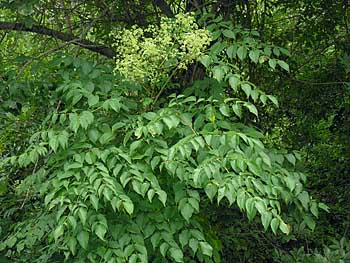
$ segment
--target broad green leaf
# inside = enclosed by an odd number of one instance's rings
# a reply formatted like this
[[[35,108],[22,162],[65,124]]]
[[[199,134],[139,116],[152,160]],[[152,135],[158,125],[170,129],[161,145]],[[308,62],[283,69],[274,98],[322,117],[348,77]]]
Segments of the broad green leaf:
[[[212,256],[213,249],[211,245],[210,245],[206,242],[199,242],[200,247],[201,251],[204,255],[206,255],[210,257]]]
[[[189,243],[190,234],[188,230],[183,230],[180,234],[179,236],[179,240],[182,248]]]
[[[88,130],[88,136],[91,141],[95,143],[97,142],[100,137],[100,133],[96,128],[92,128]]]
[[[83,225],[85,225],[87,217],[87,209],[83,207],[80,207],[78,211],[78,215]]]
[[[234,76],[230,76],[229,79],[229,83],[231,87],[234,91],[237,91],[238,86],[240,81],[238,77]]]
[[[309,228],[313,231],[314,231],[316,224],[315,222],[310,216],[306,215],[303,217],[304,221]]]
[[[258,117],[258,113],[257,109],[254,104],[246,102],[245,101],[244,106],[248,108],[248,110],[256,116]]]
[[[313,215],[317,218],[319,213],[318,210],[318,206],[316,202],[312,202],[311,205],[310,210]]]
[[[88,105],[91,107],[95,105],[99,102],[99,96],[93,95],[92,95],[88,97]]]
[[[160,246],[160,251],[163,257],[166,257],[166,254],[169,248],[169,244],[165,242],[163,242]]]
[[[83,230],[84,231],[79,232],[77,236],[77,239],[80,245],[83,249],[87,249],[89,240],[89,234],[88,232]]]
[[[249,98],[250,94],[251,94],[251,90],[252,90],[250,85],[246,83],[241,86],[242,89],[245,93],[248,98]]]
[[[84,111],[80,114],[79,118],[80,124],[82,128],[87,129],[88,126],[93,123],[94,119],[94,116],[92,112],[88,111]]]
[[[254,63],[258,63],[259,59],[259,52],[260,54],[259,50],[251,50],[249,53],[249,57]]]
[[[267,208],[267,207],[265,203],[261,198],[259,201],[258,199],[255,203],[255,206],[257,210],[258,210],[261,215],[265,214],[267,211],[268,213]]]
[[[294,167],[296,163],[296,159],[293,154],[288,154],[285,156],[288,161],[292,164],[293,164]]]
[[[252,220],[254,218],[256,210],[255,209],[255,203],[254,198],[250,198],[246,199],[245,203],[245,207],[247,214],[249,220]]]
[[[61,224],[57,226],[53,233],[53,238],[54,236],[55,241],[57,241],[59,237],[63,235],[64,231],[64,226]]]
[[[289,226],[282,220],[280,220],[279,228],[282,232],[283,233],[287,235],[290,233],[290,226]]]
[[[198,243],[199,243],[197,239],[192,238],[191,240],[190,238],[189,245],[189,246],[192,250],[194,254],[197,252],[198,248]]]
[[[174,262],[183,262],[183,253],[181,249],[174,247],[173,247],[169,249],[170,256],[176,261]]]
[[[226,51],[227,55],[230,59],[234,58],[236,55],[237,50],[237,46],[236,45],[232,45],[228,47]]]
[[[281,60],[278,60],[277,62],[279,66],[280,66],[285,70],[289,72],[289,65],[285,62]]]
[[[77,242],[76,238],[72,237],[70,237],[67,243],[68,246],[72,254],[75,255],[76,253],[76,248]]]
[[[265,213],[264,211],[261,215],[261,219],[263,226],[265,230],[265,232],[268,228],[272,219],[272,214],[270,212],[266,211]]]
[[[164,206],[164,207],[166,206],[167,194],[166,192],[162,190],[158,190],[157,192],[158,198],[162,203]]]
[[[206,55],[205,55],[201,57],[199,61],[203,64],[205,68],[208,68],[210,65],[212,61],[212,58],[210,56]]]
[[[98,210],[99,199],[98,198],[95,194],[90,194],[90,202],[96,211]]]
[[[228,38],[235,39],[235,33],[231,30],[226,29],[222,31],[223,35]]]
[[[240,118],[242,117],[242,106],[239,104],[233,104],[232,107],[233,110],[236,115]]]
[[[279,48],[275,47],[273,49],[273,53],[277,56],[281,55],[280,54],[280,52]]]
[[[222,81],[225,75],[225,71],[224,71],[223,67],[219,66],[215,66],[212,70],[213,74],[213,78],[219,81],[220,82]]]
[[[271,221],[270,225],[273,232],[275,235],[277,232],[277,230],[280,223],[280,220],[277,218],[273,218]]]
[[[215,184],[209,183],[211,184],[208,184],[205,188],[205,192],[209,198],[211,202],[212,200],[213,202],[213,199],[217,192],[218,188]]]
[[[97,236],[102,240],[104,240],[105,235],[107,231],[107,229],[105,225],[98,223],[97,224],[94,228],[94,231]]]
[[[10,238],[6,240],[6,245],[10,248],[11,248],[15,245],[17,241],[17,237],[13,236],[10,237]]]
[[[227,105],[223,104],[221,104],[219,109],[221,113],[225,116],[229,117],[230,116],[229,111],[229,109]]]
[[[134,204],[130,201],[125,201],[124,203],[123,201],[123,206],[127,213],[130,215],[133,213],[134,209]]]
[[[269,59],[269,61],[268,62],[270,67],[274,70],[275,70],[276,66],[277,63],[275,59]]]
[[[270,101],[272,101],[278,108],[278,102],[277,98],[271,95],[267,95],[267,99],[268,97]]]
[[[297,197],[300,201],[301,202],[303,207],[307,210],[308,209],[308,205],[310,200],[308,192],[304,191],[300,193]]]
[[[237,51],[237,54],[240,60],[244,60],[246,58],[247,54],[247,48],[244,46],[240,46]]]
[[[189,221],[190,217],[191,218],[194,211],[194,208],[188,203],[186,203],[181,209],[180,211],[182,216],[187,220],[185,221]]]
[[[325,210],[323,211],[329,212],[329,208],[326,204],[322,203],[319,203],[318,205],[320,209]]]

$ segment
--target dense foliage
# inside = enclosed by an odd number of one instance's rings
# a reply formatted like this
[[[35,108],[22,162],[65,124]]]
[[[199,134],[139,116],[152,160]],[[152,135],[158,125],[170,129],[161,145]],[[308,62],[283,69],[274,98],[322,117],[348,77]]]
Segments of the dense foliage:
[[[26,1],[0,0],[1,53],[0,88],[0,262],[333,262],[348,262],[350,258],[349,228],[350,216],[348,209],[349,199],[350,142],[349,45],[348,7],[346,2],[265,0],[245,1]]]

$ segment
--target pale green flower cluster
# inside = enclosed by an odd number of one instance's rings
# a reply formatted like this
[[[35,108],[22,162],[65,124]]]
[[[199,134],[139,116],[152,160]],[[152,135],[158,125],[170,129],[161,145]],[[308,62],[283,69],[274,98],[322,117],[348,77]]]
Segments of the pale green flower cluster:
[[[119,72],[128,79],[135,81],[141,84],[146,84],[151,87],[155,88],[172,74],[173,70],[186,69],[189,64],[198,59],[209,44],[211,40],[209,31],[205,29],[199,29],[193,16],[189,14],[179,14],[173,19],[163,18],[159,26],[151,25],[144,29],[135,26],[130,29],[126,29],[116,36],[117,39],[115,45],[117,53],[115,70]]]

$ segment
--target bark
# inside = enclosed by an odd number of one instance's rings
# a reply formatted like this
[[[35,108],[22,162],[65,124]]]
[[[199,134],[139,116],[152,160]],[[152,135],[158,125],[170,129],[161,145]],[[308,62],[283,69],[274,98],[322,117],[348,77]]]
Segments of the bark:
[[[172,18],[174,17],[174,13],[172,11],[169,5],[163,0],[154,0],[154,2],[164,14],[168,17]]]
[[[33,25],[29,27],[22,23],[8,22],[0,22],[0,30],[17,31],[26,32],[30,32],[39,34],[44,35],[58,39],[65,42],[70,42],[73,44],[89,50],[95,52],[96,52],[109,58],[113,58],[115,55],[115,51],[109,47],[95,43],[85,39],[81,39],[73,34],[65,33],[48,28],[43,26],[37,25]]]

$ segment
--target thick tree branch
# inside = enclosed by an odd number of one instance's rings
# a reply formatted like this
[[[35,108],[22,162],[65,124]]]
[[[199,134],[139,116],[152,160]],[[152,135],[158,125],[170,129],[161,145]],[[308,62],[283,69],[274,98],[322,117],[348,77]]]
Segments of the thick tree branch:
[[[66,42],[71,42],[71,43],[79,46],[94,52],[96,52],[109,58],[113,58],[115,55],[115,51],[109,47],[104,46],[90,41],[85,39],[80,39],[80,38],[68,33],[65,33],[50,29],[43,26],[35,25],[29,27],[22,23],[8,22],[0,22],[0,30],[9,30],[35,33],[52,37],[60,40]]]
[[[174,17],[174,14],[171,9],[169,5],[163,0],[154,0],[154,2],[159,8],[166,16],[171,18]]]

